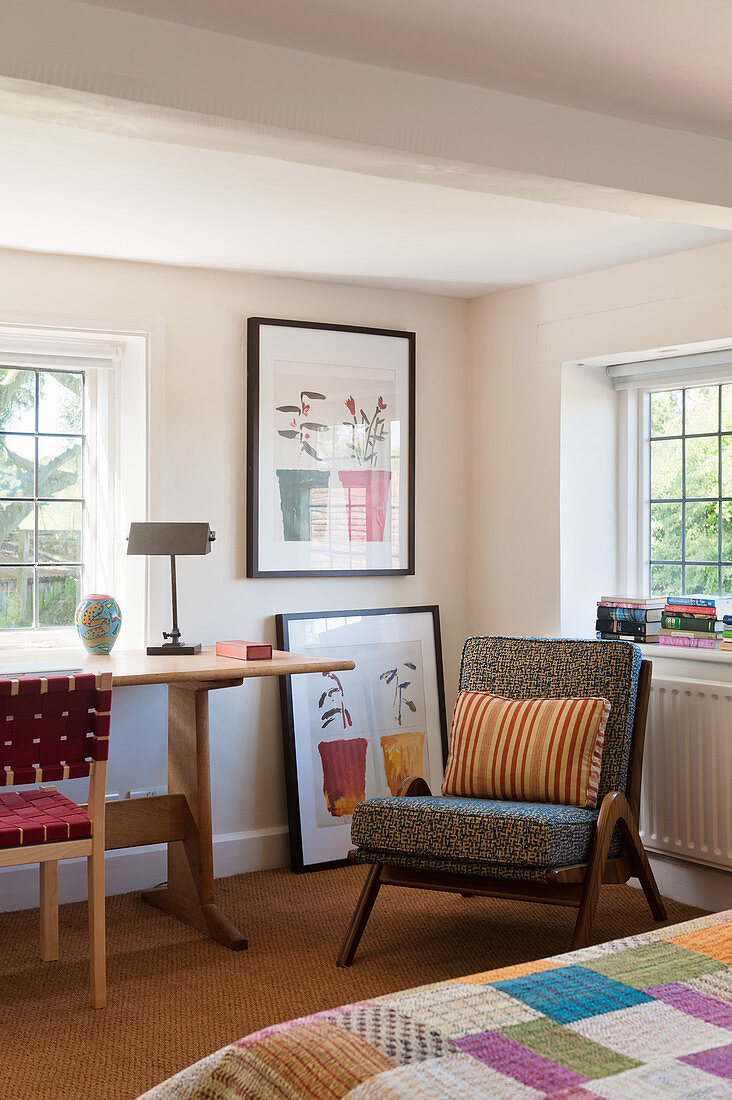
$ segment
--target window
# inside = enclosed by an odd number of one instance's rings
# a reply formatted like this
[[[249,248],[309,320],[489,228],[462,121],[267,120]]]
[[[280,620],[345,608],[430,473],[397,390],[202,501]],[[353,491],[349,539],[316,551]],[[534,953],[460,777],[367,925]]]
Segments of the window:
[[[34,369],[0,368],[0,630],[70,627],[74,620],[74,610],[80,598],[85,552],[85,458],[84,373]]]
[[[732,384],[721,384],[668,389],[649,393],[647,402],[648,476],[650,571],[650,594],[687,593],[732,594]]]
[[[147,366],[152,347],[159,363],[160,334],[153,328],[100,334],[99,329],[81,325],[55,330],[41,323],[29,327],[0,317],[0,649],[78,644],[73,615],[80,598],[92,591],[114,594],[123,609],[124,648],[142,646],[146,631],[146,571],[143,559],[127,558],[125,538],[132,519],[147,519]]]

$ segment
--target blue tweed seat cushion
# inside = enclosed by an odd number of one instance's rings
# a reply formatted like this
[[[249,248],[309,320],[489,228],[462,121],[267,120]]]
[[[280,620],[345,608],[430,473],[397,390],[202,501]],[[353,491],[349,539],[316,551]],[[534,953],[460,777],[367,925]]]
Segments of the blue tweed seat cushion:
[[[524,802],[508,802],[483,799],[416,796],[400,798],[375,798],[360,803],[355,809],[352,825],[352,841],[371,857],[359,862],[372,862],[375,851],[388,863],[396,863],[395,856],[401,856],[414,867],[414,859],[434,867],[433,861],[458,863],[471,874],[493,874],[497,864],[507,865],[514,871],[517,865],[544,871],[548,868],[584,862],[589,856],[598,814],[597,810]]]

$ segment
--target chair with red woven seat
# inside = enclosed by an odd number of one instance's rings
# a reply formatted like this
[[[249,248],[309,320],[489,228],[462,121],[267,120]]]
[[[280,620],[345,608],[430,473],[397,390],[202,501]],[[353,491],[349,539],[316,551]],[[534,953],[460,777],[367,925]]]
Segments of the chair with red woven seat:
[[[89,778],[88,807],[79,806],[52,787],[0,793],[0,868],[36,863],[40,865],[41,958],[46,962],[58,958],[58,859],[87,857],[88,876],[91,1003],[97,1009],[106,1004],[106,966],[104,912],[104,819],[106,774],[112,691],[112,673],[21,679],[0,679],[0,788],[83,777]]]

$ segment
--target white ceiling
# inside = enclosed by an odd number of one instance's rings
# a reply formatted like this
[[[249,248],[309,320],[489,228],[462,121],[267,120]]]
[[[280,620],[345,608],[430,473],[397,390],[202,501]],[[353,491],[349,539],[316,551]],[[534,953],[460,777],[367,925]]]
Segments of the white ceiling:
[[[371,176],[262,157],[148,141],[0,115],[0,140],[4,169],[0,182],[0,247],[302,276],[333,281],[382,285],[468,296],[549,280],[728,238],[720,231]]]
[[[732,3],[728,0],[86,0],[91,3],[302,50],[461,81],[631,119],[728,138],[732,137]]]

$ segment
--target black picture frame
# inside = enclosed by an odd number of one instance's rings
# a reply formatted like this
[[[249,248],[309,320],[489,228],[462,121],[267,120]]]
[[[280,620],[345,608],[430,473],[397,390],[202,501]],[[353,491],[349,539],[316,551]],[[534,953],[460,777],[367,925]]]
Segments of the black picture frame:
[[[344,638],[349,632],[358,639],[376,633],[368,628],[379,618],[414,616],[422,617],[419,637],[408,644],[400,637],[393,644],[399,647],[427,641],[433,646],[422,666],[424,693],[425,744],[428,778],[432,783],[432,789],[438,793],[447,757],[448,741],[439,607],[435,605],[294,613],[276,615],[277,648],[288,651],[294,638],[293,651],[317,653],[320,646],[302,646],[303,631],[296,628],[311,621],[323,623],[344,620],[343,629],[337,631],[338,637],[328,637],[340,655],[356,660],[356,670],[337,674],[341,684],[349,685],[349,678],[359,678],[359,652],[354,656]],[[310,767],[315,754],[312,724],[298,721],[305,698],[317,696],[320,685],[305,683],[319,679],[317,674],[279,678],[286,794],[290,837],[291,869],[296,873],[340,867],[348,863],[346,856],[350,843],[350,814],[345,814],[342,822],[345,842],[344,851],[333,858],[333,847],[341,846],[339,837],[329,829],[316,829],[310,806],[310,796],[315,807],[319,792],[327,803],[325,769],[316,776],[315,766]],[[384,756],[383,737],[393,739],[394,734],[379,729],[369,731],[372,765],[376,767],[376,738],[380,738]],[[318,858],[318,834],[329,849],[328,858]],[[430,774],[430,763],[436,754],[440,775]],[[401,633],[409,637],[408,620],[400,618]],[[427,686],[425,674],[428,667],[434,672],[434,681]],[[356,641],[354,648],[363,652],[364,645]],[[366,624],[362,630],[355,629],[362,619]],[[366,645],[381,645],[383,651],[391,642]],[[406,737],[420,735],[404,731]],[[377,789],[376,794],[390,793]],[[317,791],[322,778],[323,788]]]
[[[415,409],[416,333],[407,331],[255,316],[248,318],[247,337],[247,528],[246,573],[249,578],[368,576],[384,576],[413,575],[415,571]],[[406,473],[402,476],[403,465],[401,456],[398,465],[399,478],[398,489],[399,509],[404,509],[404,522],[400,519],[401,512],[397,513],[399,565],[370,567],[368,556],[385,557],[384,545],[390,546],[393,554],[395,542],[393,535],[394,518],[390,510],[388,514],[392,521],[387,528],[391,538],[384,544],[385,524],[383,513],[386,503],[368,505],[369,514],[381,517],[381,538],[372,540],[361,539],[359,544],[353,537],[349,512],[347,545],[352,550],[356,548],[363,559],[353,567],[305,567],[302,562],[293,561],[292,567],[282,567],[283,561],[261,560],[269,555],[262,543],[267,531],[282,523],[282,546],[274,543],[269,549],[270,559],[275,549],[283,559],[297,556],[297,542],[302,541],[309,546],[317,545],[300,539],[303,530],[300,524],[293,524],[293,531],[284,531],[285,498],[280,500],[281,518],[277,506],[269,502],[269,495],[283,492],[283,483],[273,476],[297,472],[286,470],[275,471],[275,462],[265,471],[261,453],[262,435],[260,428],[262,415],[264,372],[269,368],[262,363],[262,338],[267,329],[291,329],[324,334],[351,334],[355,337],[376,337],[398,342],[399,355],[403,356],[403,365],[397,373],[404,376],[404,384],[400,385],[400,413],[405,412],[407,421],[406,449],[402,438],[400,414],[400,454],[406,457]],[[280,417],[280,431],[275,423],[275,414],[285,407],[272,405],[272,434],[282,436],[286,434],[298,435],[300,448],[311,445],[303,440],[303,421],[298,415],[294,430]],[[353,385],[350,391],[352,401],[361,368],[344,363],[343,372],[353,371]],[[392,479],[391,461],[384,461],[382,451],[382,464],[389,468],[382,473],[382,478]],[[392,509],[394,498],[394,482],[385,490]],[[353,411],[354,428],[357,432],[363,425],[356,424],[357,414],[364,416],[362,407]],[[306,493],[308,502],[312,499],[312,487],[306,490],[300,485],[299,494]],[[344,484],[343,488],[350,510],[353,492],[346,489]],[[321,559],[327,556],[316,546],[315,557]],[[348,557],[341,548],[334,556]],[[321,425],[317,425],[319,430],[332,430]],[[274,386],[273,380],[267,377],[267,384]],[[304,412],[305,407],[301,393],[300,400]],[[288,539],[296,545],[288,547]],[[351,415],[348,409],[341,415]],[[331,540],[330,548],[337,545]],[[384,435],[375,437],[382,441]],[[330,516],[330,503],[327,507]]]

